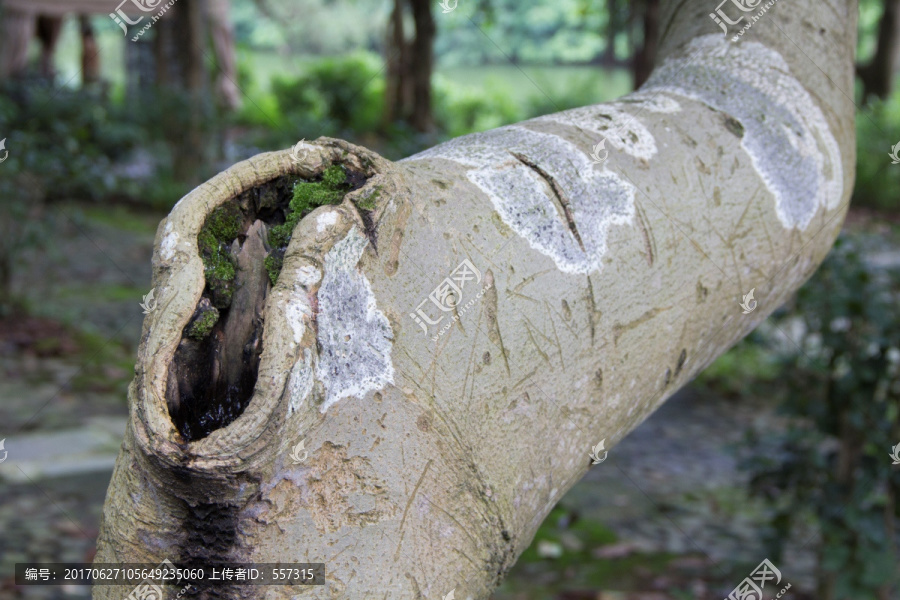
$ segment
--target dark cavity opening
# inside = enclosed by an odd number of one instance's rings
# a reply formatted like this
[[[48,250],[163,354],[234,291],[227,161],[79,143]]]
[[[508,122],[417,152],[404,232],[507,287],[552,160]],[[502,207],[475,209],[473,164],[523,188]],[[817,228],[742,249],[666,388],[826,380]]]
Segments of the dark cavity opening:
[[[318,206],[340,203],[346,194],[365,185],[366,176],[339,165],[331,165],[315,180],[305,180],[292,176],[281,177],[249,190],[226,202],[208,216],[198,236],[198,245],[203,262],[206,286],[191,318],[182,332],[181,340],[169,367],[166,395],[170,415],[182,438],[188,442],[204,438],[214,431],[227,426],[240,416],[249,403],[255,387],[262,350],[263,314],[266,298],[280,273],[284,254],[295,226],[301,218]]]

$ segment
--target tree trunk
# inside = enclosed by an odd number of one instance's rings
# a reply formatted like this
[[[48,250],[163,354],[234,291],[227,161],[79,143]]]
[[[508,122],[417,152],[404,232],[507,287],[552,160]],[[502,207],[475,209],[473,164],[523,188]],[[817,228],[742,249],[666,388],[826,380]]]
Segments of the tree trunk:
[[[159,226],[153,260],[157,308],[146,317],[130,399],[130,422],[105,503],[96,562],[226,561],[326,563],[325,586],[199,587],[200,597],[359,598],[488,598],[556,502],[591,468],[590,449],[603,439],[611,449],[674,392],[768,316],[812,274],[838,233],[852,191],[855,159],[852,89],[857,6],[854,0],[793,0],[753,25],[752,38],[733,44],[711,30],[707,5],[667,0],[662,7],[658,66],[641,91],[609,104],[575,109],[448,142],[395,164],[343,141],[322,138],[294,150],[263,154],[236,165],[186,195]],[[341,165],[354,185],[340,205],[317,207],[294,227],[273,286],[249,266],[266,251],[260,231],[279,222],[272,199],[290,192],[290,177],[314,178],[329,165]],[[231,245],[238,282],[254,281],[201,342],[189,338],[211,308],[197,234],[216,207],[240,212],[240,234]],[[235,393],[212,394],[223,374],[208,370],[236,343],[245,362]],[[187,409],[211,426],[192,437],[169,414]],[[123,586],[95,586],[95,599],[122,598],[131,590]],[[744,315],[738,302],[753,288],[759,309]],[[230,310],[253,322],[234,335]]]
[[[874,56],[866,66],[858,69],[858,74],[863,82],[863,101],[868,102],[873,96],[884,100],[892,93],[895,74],[900,56],[900,0],[883,0],[883,13],[879,27],[878,40]]]
[[[81,60],[81,68],[82,82],[83,86],[90,86],[100,81],[100,65],[99,48],[91,21],[89,16],[83,15],[79,17],[79,21],[81,36],[81,47],[82,51]]]
[[[180,65],[181,80],[178,85],[186,94],[189,104],[185,130],[176,133],[179,140],[174,145],[173,175],[178,181],[195,183],[196,175],[208,160],[209,146],[204,138],[203,126],[204,114],[208,109],[208,85],[203,48],[207,41],[205,0],[181,0],[174,7],[173,21],[174,37],[173,42]]]
[[[613,66],[617,63],[615,49],[615,44],[616,38],[621,29],[620,6],[619,0],[606,0],[606,6],[608,15],[608,19],[605,34],[607,42],[603,52],[602,61],[605,66]]]
[[[633,69],[634,89],[637,89],[647,81],[653,68],[657,48],[659,33],[659,0],[643,0],[642,5],[644,9],[641,21],[642,27],[642,40],[641,47],[635,55]]]
[[[410,0],[415,26],[415,37],[412,44],[411,76],[413,91],[413,102],[410,123],[416,131],[425,132],[432,128],[432,96],[431,92],[433,67],[433,48],[436,28],[432,13],[432,0]]]
[[[389,124],[404,117],[405,108],[408,104],[407,99],[410,87],[407,78],[408,70],[406,66],[409,61],[407,43],[405,39],[403,20],[403,6],[404,0],[395,0],[388,24],[386,38],[386,63],[387,67],[385,108],[384,123]]]
[[[29,43],[35,34],[36,24],[36,17],[32,12],[13,7],[5,6],[0,24],[0,80],[24,75],[28,66],[28,55]]]
[[[430,4],[428,0],[395,0],[387,32],[387,74],[385,108],[385,122],[390,123],[399,120],[409,123],[416,131],[425,132],[431,129],[433,122],[431,81],[433,70],[433,47],[436,30]],[[411,5],[415,32],[413,41],[406,41],[404,33],[403,15],[404,6],[407,1]]]
[[[46,78],[51,78],[55,75],[54,71],[53,60],[61,31],[62,25],[62,17],[43,15],[37,17],[36,36],[40,42],[41,46],[40,67],[41,75]]]

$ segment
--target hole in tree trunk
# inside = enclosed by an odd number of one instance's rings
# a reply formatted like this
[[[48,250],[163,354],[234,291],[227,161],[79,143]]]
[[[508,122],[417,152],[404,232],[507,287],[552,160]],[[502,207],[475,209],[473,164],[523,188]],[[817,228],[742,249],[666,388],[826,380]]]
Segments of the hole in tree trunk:
[[[280,274],[282,260],[294,227],[303,216],[320,205],[340,203],[345,194],[365,185],[366,177],[339,165],[332,165],[317,180],[307,181],[291,176],[280,177],[245,192],[214,210],[207,218],[198,236],[198,245],[203,262],[206,285],[194,313],[182,332],[181,340],[169,367],[166,395],[170,415],[182,438],[188,442],[204,438],[214,431],[227,426],[240,416],[250,402],[256,382],[262,349],[263,311],[267,295]]]

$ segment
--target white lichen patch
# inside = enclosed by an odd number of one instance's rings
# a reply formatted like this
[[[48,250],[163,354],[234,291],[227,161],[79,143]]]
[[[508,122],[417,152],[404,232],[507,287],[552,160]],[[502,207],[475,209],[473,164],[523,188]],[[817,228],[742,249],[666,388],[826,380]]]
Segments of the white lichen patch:
[[[307,292],[301,285],[294,285],[285,307],[285,317],[292,331],[293,337],[293,344],[300,344],[304,333],[306,329],[306,324],[312,319],[312,311]]]
[[[335,211],[328,211],[330,212],[325,212],[319,215],[316,222],[317,230],[320,233],[333,226],[337,223],[338,213]]]
[[[307,288],[307,289],[319,282],[321,275],[320,271],[315,267],[311,265],[305,265],[297,269],[296,281],[301,285]]]
[[[162,259],[167,261],[172,259],[174,257],[179,237],[177,232],[173,230],[173,224],[169,221],[164,229],[165,235],[160,244],[160,255]]]
[[[634,213],[635,188],[615,174],[597,167],[588,156],[589,149],[583,149],[557,135],[539,132],[520,126],[511,126],[457,138],[411,157],[405,160],[441,158],[471,167],[466,176],[487,195],[503,221],[521,236],[535,249],[551,258],[560,270],[569,273],[588,273],[602,270],[602,256],[607,252],[607,236],[610,225],[631,223]],[[571,215],[571,224],[562,204],[567,205]],[[562,197],[558,200],[554,184]]]
[[[288,393],[289,397],[288,416],[299,410],[300,406],[311,391],[313,386],[313,377],[312,354],[309,348],[304,349],[302,358],[297,361],[292,369],[288,383]]]
[[[393,368],[391,356],[393,334],[387,317],[377,308],[374,294],[368,281],[357,265],[369,240],[355,225],[345,238],[335,244],[325,256],[324,275],[318,292],[317,337],[319,350],[316,372],[317,377],[324,385],[326,396],[321,408],[323,412],[340,399],[352,396],[360,397],[370,391],[378,390],[393,382]]]
[[[843,192],[843,176],[840,149],[821,110],[809,93],[791,74],[788,64],[777,52],[756,42],[733,44],[717,34],[694,39],[687,48],[685,57],[667,60],[657,69],[643,88],[645,92],[666,91],[702,102],[732,117],[744,127],[742,146],[768,189],[774,197],[777,216],[785,228],[806,228],[821,206],[832,209],[839,205]]]
[[[620,151],[637,159],[650,160],[657,152],[657,146],[651,133],[636,116],[620,108],[621,104],[611,103],[577,108],[536,118],[533,122],[551,121],[590,132],[609,142],[613,150]]]

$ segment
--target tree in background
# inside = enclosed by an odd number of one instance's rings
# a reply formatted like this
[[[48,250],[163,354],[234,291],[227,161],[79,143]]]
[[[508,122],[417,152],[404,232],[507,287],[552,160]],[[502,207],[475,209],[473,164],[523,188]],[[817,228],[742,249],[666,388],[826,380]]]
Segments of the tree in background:
[[[394,0],[393,9],[388,21],[385,50],[387,66],[387,77],[385,111],[385,122],[390,123],[398,120],[408,123],[415,131],[426,132],[433,127],[431,80],[434,68],[434,43],[436,31],[430,0]],[[411,13],[413,25],[413,39],[406,39],[404,21],[407,7]]]
[[[638,14],[631,35],[635,37],[639,34],[640,40],[640,47],[635,50],[632,65],[633,71],[634,89],[639,88],[648,78],[653,68],[656,55],[659,33],[659,0],[643,0],[632,5]]]
[[[863,101],[867,102],[872,98],[886,99],[893,89],[896,71],[900,62],[900,0],[882,0],[882,14],[879,24],[875,53],[869,63],[856,69],[863,85]]]

